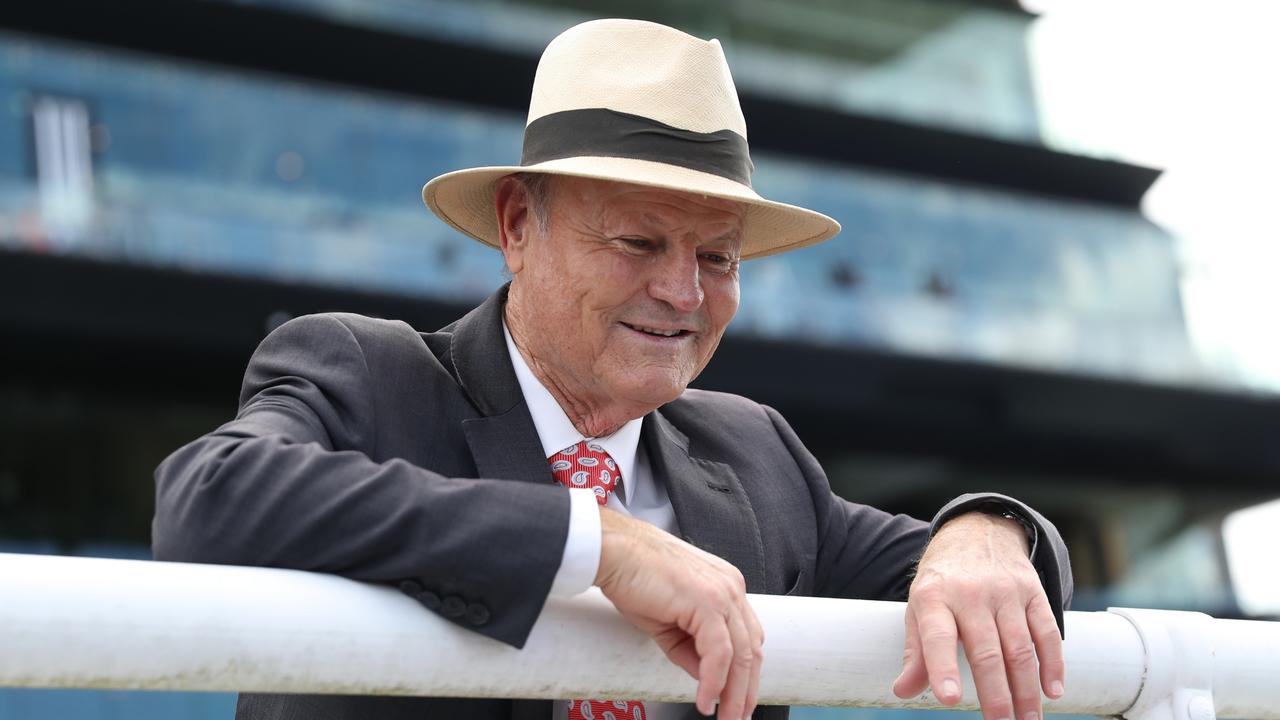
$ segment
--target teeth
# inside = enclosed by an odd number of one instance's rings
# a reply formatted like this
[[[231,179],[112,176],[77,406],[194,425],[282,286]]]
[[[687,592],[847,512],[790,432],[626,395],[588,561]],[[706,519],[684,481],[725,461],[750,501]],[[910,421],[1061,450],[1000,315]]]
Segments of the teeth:
[[[672,337],[682,332],[678,329],[674,330],[662,330],[641,326],[629,325],[634,329],[647,333],[667,337]]]

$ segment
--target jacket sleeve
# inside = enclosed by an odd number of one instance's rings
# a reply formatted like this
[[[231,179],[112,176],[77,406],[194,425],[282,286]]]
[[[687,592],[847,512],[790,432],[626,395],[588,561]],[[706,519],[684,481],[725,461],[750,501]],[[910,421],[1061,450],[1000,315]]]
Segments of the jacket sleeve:
[[[282,567],[332,573],[364,581],[391,582],[449,620],[506,643],[521,647],[542,607],[560,562],[568,527],[569,499],[562,487],[493,479],[453,479],[397,459],[376,463],[367,450],[376,446],[377,410],[363,351],[348,326],[331,314],[294,319],[271,334],[256,351],[246,371],[239,412],[233,421],[175,451],[155,471],[157,493],[152,542],[156,560]]]
[[[816,516],[818,548],[815,575],[815,594],[820,596],[888,600],[906,600],[914,568],[933,532],[949,519],[993,503],[1003,506],[1029,521],[1036,531],[1035,555],[1032,559],[1061,630],[1063,626],[1063,613],[1069,606],[1072,595],[1072,579],[1065,544],[1052,524],[1029,507],[1011,498],[993,493],[978,493],[961,496],[942,508],[930,524],[904,515],[892,515],[871,507],[846,501],[833,493],[819,464],[776,410],[765,408],[780,436],[804,475],[813,498]]]

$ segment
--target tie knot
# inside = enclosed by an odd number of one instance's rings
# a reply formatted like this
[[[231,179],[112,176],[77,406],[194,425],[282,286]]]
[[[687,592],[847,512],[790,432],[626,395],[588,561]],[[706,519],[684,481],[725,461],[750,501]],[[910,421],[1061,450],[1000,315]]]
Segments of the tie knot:
[[[616,463],[603,447],[595,442],[581,441],[555,454],[548,459],[552,473],[557,482],[571,489],[592,489],[599,504],[604,505],[609,495],[616,487],[621,478]]]

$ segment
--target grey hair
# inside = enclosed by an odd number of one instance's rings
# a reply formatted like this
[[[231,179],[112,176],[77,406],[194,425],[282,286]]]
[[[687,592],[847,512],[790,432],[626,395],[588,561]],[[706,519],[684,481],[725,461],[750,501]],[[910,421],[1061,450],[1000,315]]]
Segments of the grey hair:
[[[553,178],[550,174],[531,172],[521,172],[515,174],[515,178],[523,185],[529,197],[530,207],[536,220],[540,235],[545,236],[548,232],[550,220],[550,205],[553,188]]]

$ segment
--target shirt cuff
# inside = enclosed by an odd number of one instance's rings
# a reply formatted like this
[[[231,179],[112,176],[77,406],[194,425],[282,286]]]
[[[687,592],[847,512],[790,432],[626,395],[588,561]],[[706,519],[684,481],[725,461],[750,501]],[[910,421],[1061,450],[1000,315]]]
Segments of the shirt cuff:
[[[570,516],[568,533],[560,566],[553,580],[550,595],[558,597],[569,597],[585,591],[593,585],[599,566],[602,534],[599,504],[592,489],[570,489]]]

